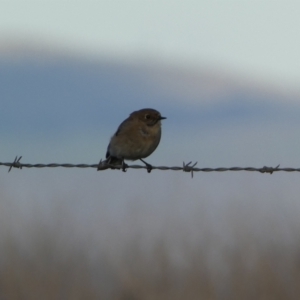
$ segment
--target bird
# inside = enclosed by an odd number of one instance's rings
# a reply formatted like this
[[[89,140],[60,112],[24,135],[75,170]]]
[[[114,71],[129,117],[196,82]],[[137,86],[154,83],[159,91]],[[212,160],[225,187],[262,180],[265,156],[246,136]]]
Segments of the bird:
[[[97,170],[105,170],[109,168],[114,169],[122,167],[122,171],[126,172],[127,164],[125,164],[124,160],[140,160],[146,165],[148,173],[152,171],[152,166],[143,160],[145,158],[152,154],[160,143],[161,135],[161,121],[167,118],[162,116],[157,110],[149,108],[145,108],[132,112],[129,117],[122,122],[115,133],[111,138],[107,149],[105,161],[100,160]]]

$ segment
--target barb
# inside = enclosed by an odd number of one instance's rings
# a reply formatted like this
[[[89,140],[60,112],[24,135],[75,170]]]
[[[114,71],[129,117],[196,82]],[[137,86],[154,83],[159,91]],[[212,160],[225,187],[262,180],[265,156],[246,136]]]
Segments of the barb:
[[[270,167],[268,167],[264,166],[260,171],[262,173],[267,173],[272,174],[276,169],[277,171],[280,165],[278,165],[278,166],[274,168]]]
[[[300,168],[279,168],[280,165],[273,167],[269,167],[265,166],[261,168],[249,167],[233,167],[225,168],[227,167],[211,168],[197,168],[195,167],[197,163],[192,164],[191,160],[190,162],[186,164],[184,162],[182,167],[173,166],[175,167],[161,166],[152,166],[152,170],[160,170],[164,171],[168,170],[190,172],[193,179],[194,172],[216,172],[239,171],[244,171],[266,173],[273,174],[273,172],[300,172]],[[41,164],[24,164],[20,162],[22,156],[16,156],[15,161],[11,162],[4,163],[0,162],[0,166],[4,166],[9,167],[8,173],[12,168],[16,168],[20,169],[25,168],[55,168],[59,167],[68,168],[97,168],[99,164],[75,164],[65,163],[61,164],[57,163]],[[130,169],[146,169],[147,171],[147,166],[141,165],[128,165],[127,168]],[[122,166],[119,167],[114,165],[112,166],[116,169],[121,169],[122,171]]]
[[[189,165],[193,162],[191,161],[187,164],[186,165],[183,161],[183,171],[186,172],[191,172],[191,178],[193,178],[193,174],[194,168],[197,164],[197,162],[195,163],[191,166]]]
[[[9,169],[8,172],[10,172],[12,168],[13,167],[22,169],[22,167],[19,161],[20,161],[22,157],[21,155],[18,159],[18,156],[16,156],[14,162],[11,164]]]

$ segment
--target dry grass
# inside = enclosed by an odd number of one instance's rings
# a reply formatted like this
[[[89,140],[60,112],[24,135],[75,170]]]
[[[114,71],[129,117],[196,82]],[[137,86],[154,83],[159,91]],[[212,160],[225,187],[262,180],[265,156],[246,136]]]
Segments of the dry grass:
[[[147,250],[143,250],[138,239],[126,243],[116,252],[108,250],[108,245],[100,246],[99,254],[90,259],[88,252],[89,247],[85,244],[77,247],[70,247],[67,241],[58,241],[59,236],[44,228],[33,238],[30,246],[27,250],[16,241],[9,238],[2,240],[0,282],[0,299],[114,299],[118,300],[153,299],[161,300],[196,299],[299,299],[300,291],[300,248],[291,250],[282,246],[265,247],[263,251],[256,251],[258,246],[255,240],[241,241],[238,247],[218,249],[217,256],[219,263],[215,266],[209,252],[212,247],[207,244],[192,247],[185,243],[181,245],[181,260],[174,259],[171,246],[163,239],[155,240]],[[114,246],[116,241],[112,239],[111,242]]]

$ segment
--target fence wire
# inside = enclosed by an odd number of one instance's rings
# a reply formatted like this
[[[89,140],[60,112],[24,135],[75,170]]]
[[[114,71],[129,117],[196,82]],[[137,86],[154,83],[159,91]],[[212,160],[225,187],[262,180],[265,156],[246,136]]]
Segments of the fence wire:
[[[247,171],[254,172],[267,173],[271,174],[274,172],[281,172],[279,171],[288,172],[300,172],[300,168],[289,168],[291,167],[283,168],[279,168],[280,165],[273,167],[268,167],[266,166],[258,168],[252,167],[232,167],[204,168],[200,168],[196,167],[197,163],[188,162],[186,165],[183,161],[183,165],[181,167],[177,166],[172,167],[164,166],[152,166],[152,170],[161,170],[165,171],[169,170],[174,171],[179,171],[190,172],[192,177],[194,172],[216,172],[239,171]],[[13,168],[19,168],[17,169],[28,168],[55,168],[59,167],[68,168],[97,168],[100,163],[94,164],[75,164],[65,163],[61,164],[57,163],[41,164],[25,164],[20,162],[22,156],[15,158],[14,162],[10,162],[4,163],[0,162],[0,166],[4,166],[9,167],[8,173]],[[126,165],[126,169],[144,169],[148,170],[147,166],[143,165]],[[110,167],[116,168],[115,165]],[[122,170],[122,166],[118,169]]]

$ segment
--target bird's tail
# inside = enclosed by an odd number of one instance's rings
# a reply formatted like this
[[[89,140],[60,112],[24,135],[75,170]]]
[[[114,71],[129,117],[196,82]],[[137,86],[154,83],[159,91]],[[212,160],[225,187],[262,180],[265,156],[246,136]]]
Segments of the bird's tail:
[[[122,167],[123,160],[118,158],[109,156],[108,158],[104,160],[105,161],[100,160],[97,170],[98,171],[105,170],[109,168],[112,169],[121,169]]]

